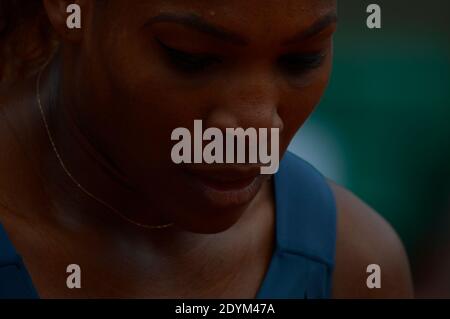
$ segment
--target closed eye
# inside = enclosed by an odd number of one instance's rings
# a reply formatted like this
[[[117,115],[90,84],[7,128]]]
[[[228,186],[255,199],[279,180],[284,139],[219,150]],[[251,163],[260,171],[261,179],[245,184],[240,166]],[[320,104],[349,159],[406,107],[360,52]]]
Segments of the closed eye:
[[[286,73],[293,76],[301,75],[313,69],[320,67],[325,59],[326,54],[322,53],[302,53],[298,54],[288,54],[283,56],[278,59],[278,64],[281,69]]]
[[[170,47],[157,39],[157,41],[164,51],[168,58],[170,63],[176,68],[180,71],[186,73],[198,73],[204,71],[209,67],[222,61],[219,58],[213,55],[207,54],[197,54],[185,52],[174,48]]]

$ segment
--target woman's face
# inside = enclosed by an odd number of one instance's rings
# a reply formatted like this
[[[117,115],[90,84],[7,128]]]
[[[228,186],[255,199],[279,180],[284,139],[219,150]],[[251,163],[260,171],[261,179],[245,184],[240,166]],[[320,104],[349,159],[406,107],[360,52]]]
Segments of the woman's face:
[[[80,45],[66,45],[64,49],[66,60],[66,81],[73,81],[72,87],[77,88],[79,101],[72,110],[81,129],[122,173],[132,185],[146,196],[153,207],[186,229],[201,232],[216,232],[230,227],[239,217],[256,194],[262,183],[258,182],[244,192],[221,194],[196,183],[207,175],[217,178],[210,182],[219,188],[238,189],[243,180],[236,180],[235,176],[250,176],[254,171],[235,165],[175,165],[171,158],[171,149],[176,142],[171,140],[172,131],[180,126],[193,130],[194,119],[203,119],[203,127],[232,128],[280,128],[280,154],[283,154],[295,133],[311,113],[321,97],[328,81],[332,59],[332,35],[335,29],[336,5],[335,0],[208,0],[180,0],[140,1],[110,0],[87,9],[83,19],[82,40]]]

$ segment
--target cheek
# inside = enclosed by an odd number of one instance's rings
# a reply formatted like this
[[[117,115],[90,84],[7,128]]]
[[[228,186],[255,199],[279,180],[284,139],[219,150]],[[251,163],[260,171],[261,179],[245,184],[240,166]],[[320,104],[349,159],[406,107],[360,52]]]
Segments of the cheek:
[[[281,146],[284,150],[289,144],[296,133],[312,113],[320,101],[323,95],[328,83],[331,67],[331,57],[323,66],[312,74],[307,85],[299,87],[290,86],[284,90],[278,111],[281,118],[284,124],[284,130],[282,136]]]
[[[111,57],[109,65],[115,88],[115,95],[120,95],[122,102],[127,105],[127,109],[136,123],[151,123],[157,126],[168,125],[172,131],[175,127],[184,126],[193,119],[201,115],[202,107],[206,102],[208,89],[204,87],[197,87],[183,77],[178,75],[169,68],[161,55],[160,49],[156,45],[152,39],[145,40],[136,36],[126,40],[126,44],[116,46],[116,55]]]
[[[92,126],[101,128],[94,132],[100,138],[108,153],[120,167],[136,180],[145,178],[149,174],[156,169],[166,169],[172,162],[170,158],[172,145],[171,134],[175,128],[192,126],[194,119],[203,117],[205,108],[210,102],[210,87],[206,85],[193,86],[192,81],[188,81],[177,75],[167,67],[156,49],[137,38],[128,38],[124,36],[105,44],[109,53],[101,63],[102,67],[98,69],[98,73],[104,74],[103,78],[97,77],[102,84],[97,84],[96,88],[102,87],[101,92],[110,92],[100,99],[102,118],[108,120],[102,125]]]

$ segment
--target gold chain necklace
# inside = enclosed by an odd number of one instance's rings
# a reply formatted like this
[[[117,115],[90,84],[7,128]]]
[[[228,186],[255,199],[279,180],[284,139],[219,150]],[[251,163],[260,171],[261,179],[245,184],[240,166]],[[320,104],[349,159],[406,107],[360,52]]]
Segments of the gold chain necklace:
[[[104,206],[118,215],[123,219],[132,224],[136,226],[148,229],[162,229],[170,227],[174,225],[174,223],[167,224],[161,225],[148,225],[139,223],[134,221],[130,219],[124,215],[118,210],[103,200],[99,198],[82,186],[68,169],[63,160],[60,154],[57,149],[55,142],[50,131],[48,123],[45,116],[41,102],[40,91],[40,83],[42,74],[47,65],[46,63],[38,74],[36,84],[36,98],[37,102],[41,115],[50,143],[57,158],[61,166],[65,173],[80,190],[91,198]]]

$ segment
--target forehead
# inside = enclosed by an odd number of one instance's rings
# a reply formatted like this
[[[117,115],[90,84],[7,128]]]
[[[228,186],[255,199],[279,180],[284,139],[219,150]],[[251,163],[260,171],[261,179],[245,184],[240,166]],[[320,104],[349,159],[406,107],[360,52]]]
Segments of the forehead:
[[[108,0],[109,13],[114,16],[114,22],[120,20],[126,23],[145,23],[145,20],[162,13],[189,14],[195,14],[214,24],[218,24],[251,36],[263,35],[267,37],[273,34],[297,31],[307,27],[323,16],[336,11],[336,0],[153,0],[149,1],[143,0]]]

